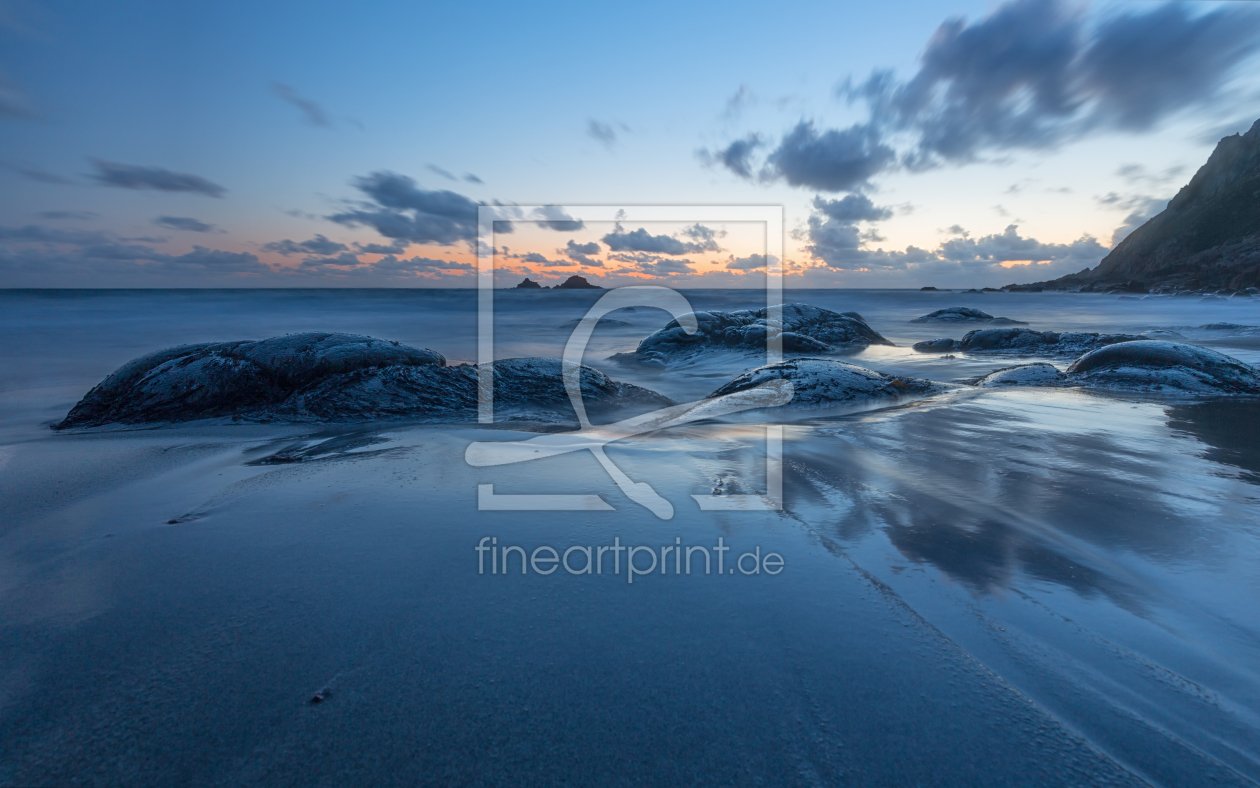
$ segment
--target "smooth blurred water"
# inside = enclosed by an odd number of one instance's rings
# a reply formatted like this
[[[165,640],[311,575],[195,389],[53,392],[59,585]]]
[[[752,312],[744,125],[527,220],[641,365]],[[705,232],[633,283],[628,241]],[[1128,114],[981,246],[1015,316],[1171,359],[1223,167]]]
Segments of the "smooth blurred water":
[[[370,334],[440,351],[453,363],[476,360],[476,294],[471,291],[323,291],[60,291],[0,293],[0,494],[7,520],[0,532],[0,734],[17,744],[0,762],[0,780],[197,783],[393,781],[398,768],[423,768],[454,781],[595,781],[1004,785],[1113,783],[1255,785],[1260,768],[1260,402],[1104,395],[1075,390],[954,390],[928,400],[859,413],[797,418],[786,426],[784,513],[701,513],[688,497],[723,483],[756,492],[765,474],[756,425],[698,425],[618,443],[607,452],[633,479],[651,483],[677,506],[675,519],[663,522],[623,496],[586,453],[498,469],[471,469],[462,459],[467,442],[529,436],[422,426],[188,427],[65,435],[48,430],[86,390],[127,359],[169,345],[325,330]],[[944,306],[970,306],[1046,329],[1129,333],[1164,328],[1256,363],[1260,300],[1126,299],[1090,294],[963,294],[908,291],[791,291],[786,299],[861,314],[896,347],[873,347],[845,361],[950,382],[1025,359],[915,354],[911,342],[969,330],[908,322]],[[788,561],[781,578],[718,585],[670,576],[634,586],[568,578],[479,578],[473,571],[475,537],[490,533],[532,544],[712,542],[717,537],[779,551]],[[722,356],[657,375],[608,363],[668,318],[638,309],[597,330],[587,362],[679,399],[701,396],[758,361],[755,356]],[[496,356],[559,355],[569,329],[601,293],[496,291]],[[615,513],[477,512],[476,484],[508,492],[588,492],[603,495]],[[684,291],[697,310],[761,307],[758,292]],[[255,464],[281,448],[352,438],[311,462],[279,467]],[[304,701],[324,681],[337,693],[315,716]]]

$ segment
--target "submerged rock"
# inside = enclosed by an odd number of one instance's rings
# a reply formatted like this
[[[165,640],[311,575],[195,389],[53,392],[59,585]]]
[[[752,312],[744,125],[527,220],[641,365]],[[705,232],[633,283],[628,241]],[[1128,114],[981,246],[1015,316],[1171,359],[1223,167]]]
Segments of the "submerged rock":
[[[917,343],[911,347],[920,352],[948,352],[956,350],[972,352],[1014,352],[1025,354],[1063,356],[1075,356],[1107,345],[1140,340],[1145,337],[1136,335],[1071,332],[1043,332],[1021,328],[987,328],[970,331],[960,340],[938,339]]]
[[[254,342],[245,341],[183,346],[151,354],[129,362],[92,389],[55,428],[184,421],[223,417],[251,421],[365,421],[389,419],[450,420],[459,421],[475,419],[477,408],[478,366],[447,367],[441,354],[369,337],[341,334],[307,333]],[[574,419],[557,359],[507,359],[492,364],[496,412],[522,418]],[[638,386],[616,382],[597,370],[583,366],[580,379],[586,407],[593,413],[628,406],[661,407],[672,403],[668,398]]]
[[[891,343],[875,331],[855,312],[839,313],[805,304],[782,304],[782,324],[772,324],[768,317],[768,308],[755,310],[695,312],[699,331],[689,336],[675,319],[641,341],[635,352],[614,355],[612,359],[664,367],[669,360],[709,350],[764,350],[768,337],[781,335],[784,353],[829,353]]]
[[[1197,394],[1260,395],[1260,370],[1223,354],[1206,348],[1161,340],[1142,340],[1107,346],[1086,354],[1074,362],[1066,371],[1073,385],[1144,391],[1160,391],[1171,389]]]
[[[928,322],[969,323],[984,323],[996,325],[1025,325],[1025,321],[1018,321],[1003,317],[996,317],[977,309],[965,307],[953,307],[935,311],[926,315],[921,316],[910,321],[915,323]]]
[[[892,376],[846,363],[827,359],[801,358],[764,366],[745,372],[713,392],[709,397],[717,397],[755,388],[773,380],[788,380],[793,383],[794,391],[793,399],[787,407],[822,407],[885,399],[892,400],[914,396],[924,396],[944,390],[947,386],[929,380]]]
[[[978,386],[987,387],[1012,386],[1016,385],[1027,386],[1061,386],[1067,382],[1067,377],[1062,372],[1052,365],[1047,363],[1035,363],[1004,368],[990,373],[976,382]]]

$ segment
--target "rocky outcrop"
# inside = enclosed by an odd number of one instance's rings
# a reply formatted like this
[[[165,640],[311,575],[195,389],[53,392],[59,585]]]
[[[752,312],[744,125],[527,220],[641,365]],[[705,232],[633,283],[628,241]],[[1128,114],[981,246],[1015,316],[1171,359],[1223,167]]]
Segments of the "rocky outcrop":
[[[562,283],[556,286],[554,289],[605,289],[597,285],[591,284],[583,276],[571,276]]]
[[[1206,348],[1159,340],[1142,340],[1108,346],[1091,352],[1076,360],[1067,370],[1067,376],[1073,385],[1151,392],[1175,391],[1195,394],[1260,395],[1260,370],[1223,354]]]
[[[1025,325],[1025,321],[1018,321],[1003,317],[996,317],[977,309],[965,307],[951,307],[943,309],[915,318],[909,321],[915,323],[933,322],[954,323],[984,323],[992,325]]]
[[[478,369],[474,364],[448,367],[440,354],[374,338],[343,334],[307,333],[264,340],[191,345],[168,349],[129,362],[92,389],[55,428],[91,427],[109,424],[144,424],[218,418],[251,421],[344,422],[394,419],[468,421],[476,418]],[[500,416],[570,421],[575,419],[563,382],[559,359],[508,359],[492,364],[496,412]],[[671,404],[669,399],[642,387],[616,382],[597,370],[583,366],[580,380],[586,406],[593,414],[628,407],[654,408]]]
[[[1045,363],[1035,363],[1009,367],[997,370],[979,379],[976,385],[983,387],[1022,386],[1060,386],[1065,384],[1067,380],[1066,376],[1053,365]]]
[[[929,353],[941,353],[958,351],[979,352],[1001,352],[1057,356],[1075,356],[1108,345],[1145,339],[1137,335],[1088,333],[1080,332],[1043,332],[1021,328],[989,328],[970,331],[959,341],[946,338],[922,341],[912,346],[915,351]]]
[[[1222,138],[1205,164],[1161,212],[1123,239],[1096,267],[1049,282],[1007,286],[1014,290],[1051,289],[1078,289],[1137,292],[1153,290],[1188,290],[1223,289],[1234,291],[1260,285],[1260,119],[1245,133]]]
[[[764,351],[768,337],[781,336],[784,353],[824,354],[864,348],[870,345],[892,345],[889,341],[876,332],[855,312],[839,313],[805,304],[781,304],[782,322],[777,324],[769,320],[769,308],[728,312],[695,312],[699,331],[688,335],[675,319],[641,341],[635,352],[614,355],[614,360],[664,368],[670,361],[708,351],[727,350]]]
[[[539,283],[533,281],[527,277],[522,282],[515,286],[515,289],[543,289]]]
[[[794,391],[793,398],[787,407],[805,408],[834,406],[884,400],[893,401],[909,397],[925,396],[945,390],[948,386],[928,380],[889,375],[842,362],[827,359],[801,358],[756,368],[738,376],[708,396],[717,397],[753,389],[775,380],[787,380],[792,382]]]

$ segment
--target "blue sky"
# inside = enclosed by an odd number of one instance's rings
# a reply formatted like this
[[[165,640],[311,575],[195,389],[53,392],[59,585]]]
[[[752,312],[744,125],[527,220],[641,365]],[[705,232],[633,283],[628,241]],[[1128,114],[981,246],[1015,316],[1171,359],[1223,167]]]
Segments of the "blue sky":
[[[482,202],[533,204],[781,204],[791,233],[784,258],[797,286],[983,286],[1042,279],[1094,265],[1127,228],[1157,211],[1205,160],[1219,136],[1245,130],[1260,116],[1260,17],[1250,4],[959,2],[597,5],[122,2],[109,4],[12,2],[0,6],[0,286],[468,286],[472,255],[462,214]],[[618,261],[602,239],[616,228],[591,226],[572,232],[519,233],[503,266],[504,276],[555,280],[576,272],[610,285],[648,278],[684,286],[754,284],[744,235],[730,228],[702,251],[677,227],[624,227],[684,242],[666,255],[658,243]],[[578,260],[565,252],[570,243],[599,250]]]

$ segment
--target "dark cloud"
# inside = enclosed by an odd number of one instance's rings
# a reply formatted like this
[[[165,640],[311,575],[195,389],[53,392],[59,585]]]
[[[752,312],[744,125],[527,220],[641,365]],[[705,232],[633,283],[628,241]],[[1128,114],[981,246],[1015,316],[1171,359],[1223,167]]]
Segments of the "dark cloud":
[[[96,159],[91,159],[98,172],[90,177],[104,185],[122,188],[142,190],[150,189],[161,191],[198,193],[213,197],[222,197],[226,189],[200,176],[173,172],[162,168],[130,165]]]
[[[894,164],[896,155],[893,149],[882,141],[876,127],[857,123],[847,129],[818,132],[812,122],[802,121],[782,139],[778,147],[769,154],[762,175],[768,179],[784,179],[789,185],[806,187],[829,192],[846,191],[862,188],[870,178]]]
[[[476,175],[471,173],[465,173],[461,178],[466,182],[474,184],[482,184],[485,182]]]
[[[546,229],[562,232],[575,232],[585,228],[583,221],[576,220],[560,206],[548,205],[535,209],[532,216],[539,219],[538,224]]]
[[[156,225],[176,230],[205,233],[217,230],[214,225],[202,222],[194,218],[189,217],[159,216],[152,222]]]
[[[653,256],[655,255],[643,255],[629,266],[618,270],[619,273],[634,272],[654,277],[670,277],[680,275],[697,273],[689,260]]]
[[[355,254],[348,252],[344,252],[334,257],[309,257],[301,261],[299,268],[305,270],[324,270],[360,266],[361,262]]]
[[[617,143],[617,134],[615,129],[609,124],[598,121],[594,119],[589,119],[586,131],[587,135],[611,149]]]
[[[756,254],[745,257],[737,258],[731,256],[725,266],[728,270],[735,270],[744,271],[757,270],[766,268],[767,263],[767,259],[766,255]]]
[[[99,215],[93,212],[85,211],[57,210],[53,211],[44,211],[39,214],[39,217],[50,220],[87,220],[95,218]]]
[[[742,178],[753,179],[753,166],[752,157],[756,150],[765,143],[759,134],[751,134],[743,138],[733,141],[726,147],[714,153],[700,151],[701,158],[707,162],[721,165]]]
[[[723,250],[717,242],[717,238],[726,236],[725,230],[715,230],[698,223],[682,229],[681,234],[692,239],[691,247],[693,252],[719,252]]]
[[[445,169],[433,164],[426,165],[426,169],[442,177],[454,181],[459,179],[454,174]]]
[[[1003,233],[974,238],[955,238],[943,242],[938,251],[942,259],[963,264],[974,263],[988,264],[1014,261],[1059,262],[1069,261],[1078,268],[1095,265],[1109,251],[1091,237],[1085,236],[1069,244],[1046,243],[1020,236],[1016,225],[1009,225]]]
[[[277,82],[272,84],[272,90],[273,94],[300,110],[304,119],[309,125],[328,128],[332,126],[332,122],[325,110],[316,102],[303,96],[295,89],[289,85]]]
[[[366,244],[356,243],[354,245],[358,252],[366,254],[397,255],[404,253],[409,243],[406,241],[399,241],[389,245],[373,243]]]
[[[812,202],[814,209],[835,221],[849,223],[865,221],[871,222],[884,220],[890,218],[893,214],[893,209],[883,206],[875,206],[869,198],[861,194],[851,194],[839,200],[827,200],[817,196]]]
[[[1057,0],[1010,0],[979,20],[950,19],[939,26],[927,43],[915,72],[903,82],[890,71],[877,71],[860,84],[846,79],[837,91],[842,97],[866,104],[868,119],[844,129],[818,129],[804,120],[785,135],[760,168],[761,178],[829,192],[858,190],[876,174],[897,167],[919,170],[947,163],[966,163],[1007,151],[1050,149],[1092,133],[1114,130],[1146,132],[1179,112],[1216,101],[1242,64],[1260,50],[1260,8],[1243,3],[1201,9],[1190,3],[1126,6],[1122,12],[1090,17],[1082,7]],[[707,157],[747,179],[755,170],[751,136]]]
[[[414,257],[406,259],[398,259],[391,256],[374,263],[371,267],[374,272],[397,274],[409,273],[414,274],[455,271],[462,272],[472,272],[476,270],[474,264],[421,257]]]
[[[108,243],[111,239],[109,235],[100,231],[79,231],[45,227],[41,225],[28,225],[21,227],[0,227],[0,241],[6,241],[22,243],[45,243],[84,246]]]
[[[721,250],[712,237],[704,238],[703,232],[712,232],[698,224],[684,232],[700,233],[701,242],[685,242],[671,236],[663,235],[651,235],[644,227],[627,233],[619,225],[615,231],[604,236],[601,240],[614,252],[640,252],[675,256],[686,254]]]
[[[857,225],[862,222],[873,222],[885,220],[893,215],[892,209],[884,206],[877,206],[865,195],[851,194],[839,200],[828,200],[818,196],[813,201],[814,212],[808,219],[804,236],[808,243],[805,248],[814,257],[838,268],[863,257],[867,254],[863,249],[865,243],[879,238],[868,232],[864,233]]]
[[[289,239],[268,243],[262,247],[262,251],[284,255],[303,254],[309,254],[327,256],[347,251],[348,247],[344,244],[327,239],[323,234],[317,234],[314,238],[300,242],[295,242]]]
[[[410,178],[393,172],[381,171],[355,179],[355,186],[370,199],[351,210],[326,217],[335,222],[349,226],[371,226],[385,237],[423,244],[452,245],[461,242],[472,243],[476,237],[478,205],[466,197],[448,190],[423,190]]]
[[[552,260],[539,253],[527,253],[519,258],[522,262],[542,265],[554,267],[572,267],[575,263],[571,260]]]
[[[596,267],[601,268],[605,266],[602,261],[591,258],[590,255],[598,254],[602,251],[599,243],[593,241],[585,244],[578,244],[573,240],[569,240],[565,248],[561,252],[571,259],[587,267]]]

